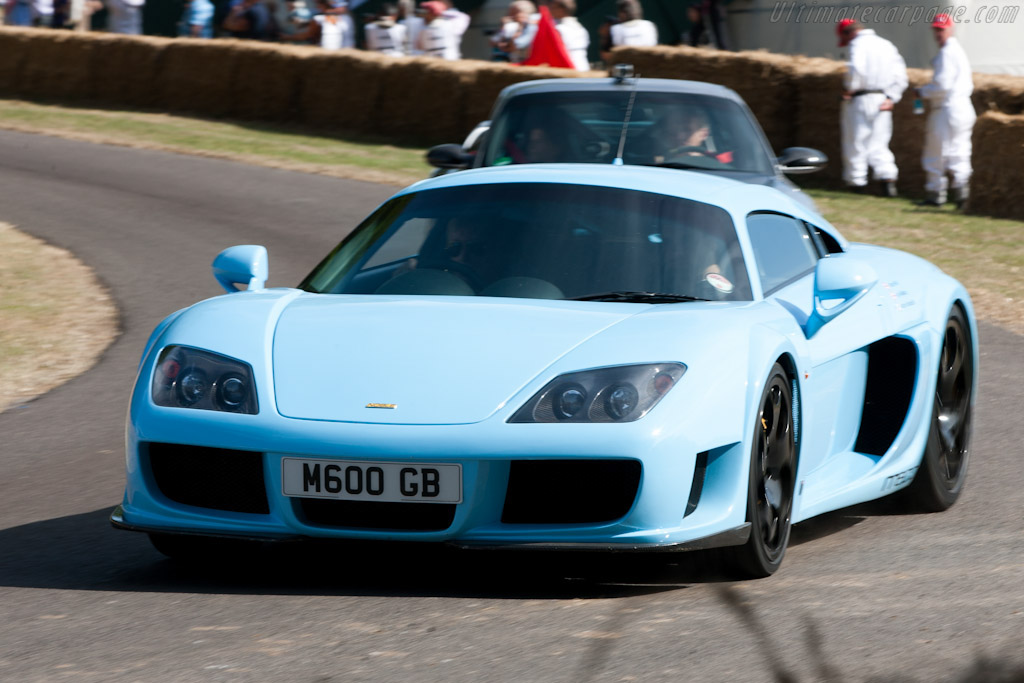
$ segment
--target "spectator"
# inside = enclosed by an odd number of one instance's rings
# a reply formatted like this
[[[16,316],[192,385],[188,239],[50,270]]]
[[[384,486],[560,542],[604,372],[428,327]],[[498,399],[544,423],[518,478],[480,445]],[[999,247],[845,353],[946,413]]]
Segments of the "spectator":
[[[142,35],[142,9],[146,0],[104,0],[108,11],[107,27],[110,32],[129,35]]]
[[[313,13],[305,0],[284,0],[275,2],[273,13],[274,21],[280,37],[285,40],[291,35],[305,30],[312,19]],[[310,0],[311,4],[316,0]]]
[[[405,47],[407,40],[406,26],[397,23],[397,6],[388,3],[383,5],[379,17],[375,21],[365,25],[366,49],[393,56],[401,56],[405,54]]]
[[[183,13],[182,19],[179,25],[179,36],[209,39],[213,37],[213,20],[215,9],[211,0],[186,0]]]
[[[5,3],[4,20],[5,24],[11,26],[33,26],[37,24],[37,17],[32,0],[9,0]]]
[[[60,29],[70,24],[70,0],[53,0],[53,10],[50,24],[51,28]]]
[[[576,0],[553,0],[550,9],[553,19],[575,69],[581,71],[590,71],[590,66],[587,54],[590,42],[590,35],[575,17],[576,7]]]
[[[507,56],[507,60],[514,63],[523,62],[529,55],[531,46],[536,34],[539,17],[535,4],[529,0],[515,0],[510,4],[508,14],[502,18],[502,28],[492,37],[492,41],[501,53]]]
[[[461,49],[461,45],[464,35],[470,24],[470,16],[455,7],[453,0],[441,0],[447,8],[443,15],[445,19],[449,21],[455,35],[456,48],[458,53],[458,58],[462,58]]]
[[[82,32],[90,30],[92,14],[104,8],[102,0],[72,0],[68,3],[69,9],[69,14],[65,26],[74,30]]]
[[[907,85],[906,63],[894,45],[854,19],[843,19],[836,26],[840,47],[850,47],[845,77],[840,125],[843,156],[843,178],[847,186],[859,191],[867,186],[869,167],[880,184],[883,196],[896,197],[898,168],[889,146],[892,135],[892,106],[899,101]]]
[[[458,60],[458,52],[455,40],[455,33],[450,23],[443,15],[447,8],[441,0],[430,0],[421,4],[420,8],[425,12],[424,20],[425,24],[417,39],[417,48],[423,55],[448,60]]]
[[[291,35],[284,36],[284,40],[300,42],[318,42],[323,49],[334,50],[354,46],[354,25],[348,12],[346,3],[339,0],[318,0],[318,10],[306,28]]]
[[[53,0],[7,0],[5,7],[4,17],[6,25],[19,26],[52,26],[54,10]]]
[[[691,23],[687,38],[688,44],[695,47],[702,44],[711,44],[721,50],[728,50],[729,46],[725,28],[724,14],[718,0],[703,0],[690,6],[687,12],[688,18]]]
[[[276,40],[278,32],[273,16],[266,4],[260,0],[233,0],[222,26],[232,37],[265,41]]]
[[[963,207],[969,196],[969,182],[971,174],[972,131],[977,116],[971,100],[973,81],[970,64],[960,42],[953,36],[954,24],[949,14],[938,14],[931,25],[934,37],[940,49],[932,64],[934,70],[932,80],[917,90],[918,96],[929,101],[930,112],[927,120],[922,162],[926,177],[926,198],[922,204],[933,206],[942,206],[947,200],[947,172],[952,174],[952,184],[949,188],[951,197],[958,209]]]
[[[397,23],[406,27],[406,37],[405,54],[418,55],[423,53],[416,47],[419,34],[422,30],[425,24],[424,19],[416,14],[414,0],[397,0],[398,14],[398,18]]]
[[[601,30],[605,38],[605,48],[602,52],[602,57],[606,62],[610,61],[610,49],[619,46],[653,46],[658,44],[658,38],[657,27],[651,22],[643,19],[643,11],[639,0],[617,0],[617,23],[605,24]]]

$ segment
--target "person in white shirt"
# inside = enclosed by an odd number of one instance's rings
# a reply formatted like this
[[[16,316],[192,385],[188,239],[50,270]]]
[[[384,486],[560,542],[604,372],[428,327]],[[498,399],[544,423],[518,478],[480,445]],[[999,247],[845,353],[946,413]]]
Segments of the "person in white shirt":
[[[575,69],[581,71],[590,71],[590,66],[587,54],[590,42],[590,37],[589,33],[574,16],[576,11],[576,0],[553,0],[550,7],[552,17]]]
[[[442,16],[449,22],[454,34],[458,58],[462,58],[461,47],[463,37],[470,24],[471,19],[468,14],[458,9],[454,6],[453,0],[441,0],[447,8]]]
[[[142,9],[146,0],[106,0],[106,5],[108,12],[108,31],[115,33],[133,35],[142,35]]]
[[[414,0],[397,0],[398,14],[398,23],[406,28],[406,42],[404,50],[406,54],[415,55],[422,54],[416,47],[418,36],[425,24],[424,19],[416,15],[416,10]]]
[[[940,207],[947,199],[947,173],[952,174],[952,183],[948,187],[951,200],[961,209],[969,197],[969,181],[972,174],[971,156],[972,150],[972,133],[976,115],[971,99],[973,80],[969,61],[959,41],[953,36],[954,25],[950,15],[938,13],[931,25],[935,39],[941,49],[932,62],[934,70],[932,80],[917,90],[918,96],[929,101],[930,111],[926,124],[925,142],[921,161],[926,175],[926,198],[922,204]]]
[[[651,22],[643,19],[643,11],[639,0],[616,0],[618,23],[612,24],[607,28],[608,35],[607,46],[602,53],[602,57],[606,62],[610,60],[610,48],[620,46],[653,46],[658,44],[658,36],[657,27]]]
[[[509,5],[508,14],[501,19],[502,26],[499,32],[492,38],[492,42],[506,55],[509,62],[516,63],[524,61],[529,55],[537,32],[539,17],[535,4],[529,0],[515,0]]]
[[[354,24],[347,10],[347,4],[342,0],[318,0],[318,7],[317,12],[304,30],[288,35],[281,36],[284,41],[307,42],[318,41],[322,49],[331,50],[354,47]]]
[[[883,196],[895,197],[897,193],[898,168],[889,146],[892,135],[892,106],[899,102],[907,86],[906,63],[893,44],[853,19],[843,19],[837,26],[840,47],[849,47],[840,123],[843,157],[843,179],[848,186],[858,191],[867,186],[869,167],[881,185]]]
[[[405,53],[407,37],[407,31],[404,25],[397,23],[397,8],[392,4],[388,3],[383,5],[379,16],[377,20],[368,24],[364,28],[367,50],[373,51],[392,56],[403,56]]]
[[[447,7],[439,0],[430,0],[421,4],[420,8],[427,13],[424,17],[425,25],[417,38],[417,43],[416,47],[423,55],[448,60],[458,60],[458,54],[454,31],[450,23],[443,15]]]

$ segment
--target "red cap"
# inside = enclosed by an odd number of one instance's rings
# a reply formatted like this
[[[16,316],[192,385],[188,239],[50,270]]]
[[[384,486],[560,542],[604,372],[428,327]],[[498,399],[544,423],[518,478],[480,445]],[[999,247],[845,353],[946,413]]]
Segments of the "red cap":
[[[438,0],[430,0],[421,4],[420,7],[432,14],[441,15],[448,9],[443,3]]]
[[[947,13],[941,13],[936,15],[931,25],[933,27],[937,27],[944,28],[953,25],[953,20]]]
[[[850,26],[855,24],[857,20],[850,18],[841,19],[836,26],[836,32],[839,37],[838,47],[844,47],[849,43],[849,39],[844,34]]]

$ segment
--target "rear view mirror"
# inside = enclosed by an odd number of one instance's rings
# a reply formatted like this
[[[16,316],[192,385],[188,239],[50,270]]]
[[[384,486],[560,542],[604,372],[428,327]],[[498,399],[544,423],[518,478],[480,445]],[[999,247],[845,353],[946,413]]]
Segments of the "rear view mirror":
[[[449,143],[436,146],[432,148],[427,152],[426,159],[429,164],[438,168],[445,169],[454,169],[459,170],[469,168],[473,160],[473,155],[465,150],[460,144]]]
[[[230,294],[242,290],[236,285],[245,284],[250,291],[263,289],[268,276],[268,254],[266,248],[260,245],[240,245],[227,248],[214,259],[212,266],[214,276],[224,289]]]
[[[827,155],[815,149],[804,147],[791,147],[785,149],[777,159],[777,165],[784,174],[803,174],[816,172],[826,167],[828,160]]]
[[[820,328],[859,301],[878,280],[877,274],[867,262],[843,255],[835,255],[819,260],[816,268],[813,292],[813,309],[808,319],[806,333],[808,338],[812,337]]]

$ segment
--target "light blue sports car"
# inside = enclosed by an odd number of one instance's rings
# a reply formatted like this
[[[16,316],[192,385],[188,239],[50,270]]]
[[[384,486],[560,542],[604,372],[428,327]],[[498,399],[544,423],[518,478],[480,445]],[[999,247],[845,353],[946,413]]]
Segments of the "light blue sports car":
[[[310,538],[439,542],[478,547],[708,551],[742,577],[770,576],[781,564],[793,522],[897,492],[909,508],[938,511],[955,503],[966,477],[978,358],[972,303],[962,285],[922,259],[890,249],[849,243],[823,218],[779,190],[695,172],[634,166],[543,164],[469,170],[416,183],[383,204],[319,263],[297,288],[266,289],[267,253],[259,246],[231,247],[213,261],[214,276],[231,292],[174,313],[157,327],[143,353],[127,425],[127,490],[111,519],[118,528],[148,532],[157,549],[173,557],[193,557],[256,541]]]

